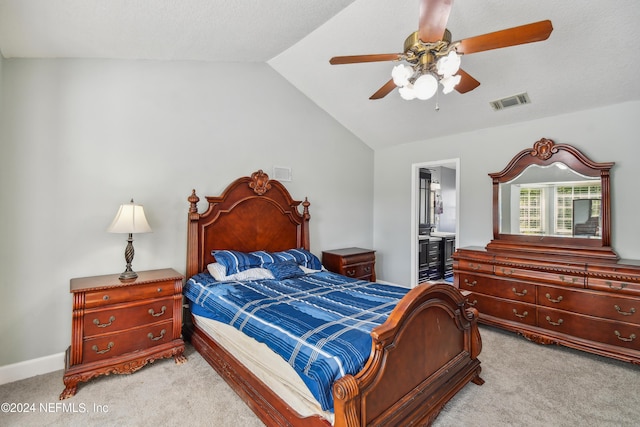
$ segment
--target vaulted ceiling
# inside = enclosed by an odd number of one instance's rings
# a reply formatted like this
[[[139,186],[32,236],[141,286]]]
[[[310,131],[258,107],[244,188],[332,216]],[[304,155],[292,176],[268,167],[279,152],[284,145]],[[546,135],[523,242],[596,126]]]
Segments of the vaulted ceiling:
[[[529,1],[507,0],[455,0],[447,27],[457,40],[546,19],[552,20],[554,30],[547,41],[462,56],[463,68],[482,84],[466,95],[455,92],[425,101],[401,99],[396,90],[380,100],[371,101],[368,97],[389,80],[393,62],[329,65],[331,56],[402,52],[405,38],[418,28],[419,0],[268,0],[0,0],[0,50],[5,58],[98,58],[217,61],[222,62],[266,62],[329,114],[374,149],[456,133],[503,125],[640,99],[640,50],[635,43],[640,39],[640,3],[636,0],[596,1],[578,0],[545,0]],[[529,94],[531,104],[494,111],[489,102],[524,92]]]

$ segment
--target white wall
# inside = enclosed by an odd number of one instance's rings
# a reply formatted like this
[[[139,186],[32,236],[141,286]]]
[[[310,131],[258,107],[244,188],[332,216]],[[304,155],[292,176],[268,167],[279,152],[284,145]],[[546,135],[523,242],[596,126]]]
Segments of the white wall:
[[[492,187],[489,173],[501,171],[516,153],[531,146],[542,137],[550,138],[557,143],[567,143],[575,146],[596,162],[616,161],[612,171],[612,246],[622,258],[640,259],[640,227],[638,227],[637,214],[640,210],[640,199],[637,195],[637,184],[640,180],[640,145],[637,141],[640,134],[640,102],[633,102],[512,125],[406,144],[376,151],[374,171],[374,246],[377,251],[377,275],[380,279],[401,284],[410,284],[410,254],[412,241],[410,218],[411,194],[411,167],[413,163],[428,162],[460,157],[460,215],[459,246],[485,246],[492,238]]]
[[[134,236],[134,271],[169,267],[185,272],[187,198],[194,187],[200,196],[219,194],[234,179],[261,168],[270,173],[273,166],[291,166],[294,180],[285,184],[294,198],[311,201],[311,251],[319,255],[322,250],[345,246],[372,246],[373,151],[265,64],[242,64],[99,60],[3,60],[1,69],[0,160],[1,187],[0,252],[0,366],[63,352],[70,343],[72,297],[68,290],[70,278],[123,272],[126,236],[105,232],[119,206],[133,198],[144,206],[153,233]]]

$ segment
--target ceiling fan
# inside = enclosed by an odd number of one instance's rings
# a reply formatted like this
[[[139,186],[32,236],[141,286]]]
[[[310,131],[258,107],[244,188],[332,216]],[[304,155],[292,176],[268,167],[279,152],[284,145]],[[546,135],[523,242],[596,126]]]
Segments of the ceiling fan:
[[[451,33],[445,28],[452,8],[453,0],[420,0],[419,17],[419,29],[405,40],[403,53],[338,56],[329,59],[332,65],[386,61],[403,61],[392,69],[392,78],[368,99],[381,99],[398,87],[401,96],[405,99],[429,99],[436,93],[439,83],[443,85],[443,93],[449,93],[454,89],[460,93],[470,92],[481,84],[477,80],[460,68],[460,56],[495,49],[546,40],[553,30],[551,20],[546,20],[506,29],[453,42]]]

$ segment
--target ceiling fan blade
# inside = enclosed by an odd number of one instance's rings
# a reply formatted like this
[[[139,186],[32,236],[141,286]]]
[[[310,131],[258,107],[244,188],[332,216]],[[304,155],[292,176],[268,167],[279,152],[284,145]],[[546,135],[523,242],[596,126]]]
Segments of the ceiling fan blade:
[[[393,61],[402,59],[402,54],[394,53],[396,54],[378,54],[362,55],[342,56],[332,57],[329,62],[334,65],[346,64],[359,63],[372,62],[389,61]]]
[[[455,90],[462,94],[470,91],[476,88],[480,85],[480,82],[467,73],[463,69],[459,69],[457,74],[461,76],[461,81],[455,86]]]
[[[421,0],[419,11],[419,27],[418,34],[420,39],[424,42],[433,42],[441,40],[446,28],[447,22],[452,8],[453,0]]]
[[[371,100],[380,99],[386,96],[387,95],[396,88],[396,86],[392,78],[369,98]]]
[[[553,29],[550,19],[537,22],[481,35],[462,40],[457,48],[457,52],[463,54],[468,54],[506,47],[540,41],[546,40],[550,35]]]

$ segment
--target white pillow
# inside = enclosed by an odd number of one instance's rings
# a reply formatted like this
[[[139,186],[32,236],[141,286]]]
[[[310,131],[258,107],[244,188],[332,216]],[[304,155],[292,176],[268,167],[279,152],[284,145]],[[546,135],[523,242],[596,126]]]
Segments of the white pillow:
[[[226,267],[221,264],[216,262],[217,263],[212,263],[208,264],[207,268],[209,272],[214,278],[215,280],[219,281],[223,281],[226,276]]]
[[[240,281],[247,280],[274,279],[273,274],[269,270],[262,268],[252,268],[227,276],[226,273],[226,269],[221,263],[212,263],[207,266],[207,268],[210,274],[218,281],[225,281],[236,280]]]
[[[306,267],[302,265],[299,265],[299,268],[306,274],[316,273],[321,271],[325,268],[324,267],[318,270],[313,269]]]

